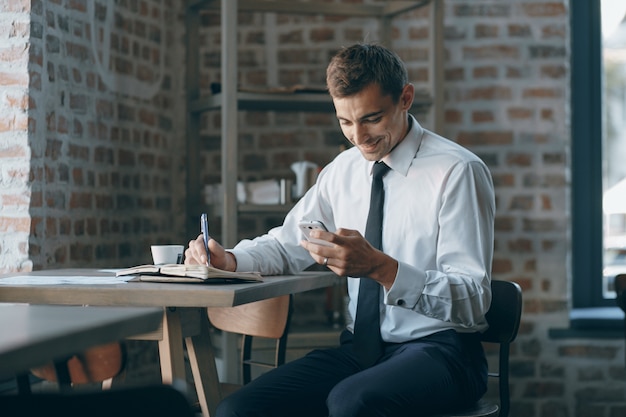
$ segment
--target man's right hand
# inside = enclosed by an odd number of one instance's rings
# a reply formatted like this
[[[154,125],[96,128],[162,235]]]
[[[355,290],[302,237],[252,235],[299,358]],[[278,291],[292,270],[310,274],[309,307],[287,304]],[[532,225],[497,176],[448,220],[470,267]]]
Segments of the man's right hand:
[[[235,271],[237,263],[235,257],[232,253],[228,252],[216,241],[214,239],[210,239],[208,244],[211,255],[211,266],[220,269],[228,271]],[[189,246],[185,251],[185,259],[184,263],[188,265],[193,264],[200,264],[205,265],[207,260],[207,256],[204,245],[203,236],[201,233],[196,239],[189,242]]]

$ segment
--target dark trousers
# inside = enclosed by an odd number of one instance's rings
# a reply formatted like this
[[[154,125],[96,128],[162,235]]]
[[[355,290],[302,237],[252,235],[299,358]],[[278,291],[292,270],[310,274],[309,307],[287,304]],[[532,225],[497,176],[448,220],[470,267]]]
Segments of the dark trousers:
[[[360,369],[352,350],[352,334],[346,330],[342,334],[340,347],[313,351],[305,356],[266,373],[223,400],[218,406],[217,417],[285,416],[346,417],[384,416],[391,417],[404,415],[417,416],[426,416],[453,410],[474,403],[485,393],[487,385],[487,365],[483,349],[477,334],[461,334],[449,329],[417,340],[399,344],[387,344],[384,355],[375,366],[367,369]]]

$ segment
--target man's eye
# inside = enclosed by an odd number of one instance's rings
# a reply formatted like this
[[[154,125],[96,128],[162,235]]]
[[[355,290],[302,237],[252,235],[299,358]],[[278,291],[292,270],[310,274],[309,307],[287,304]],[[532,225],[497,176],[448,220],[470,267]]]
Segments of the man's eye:
[[[381,121],[382,117],[375,117],[377,118],[367,119],[363,122],[372,124],[377,123]]]

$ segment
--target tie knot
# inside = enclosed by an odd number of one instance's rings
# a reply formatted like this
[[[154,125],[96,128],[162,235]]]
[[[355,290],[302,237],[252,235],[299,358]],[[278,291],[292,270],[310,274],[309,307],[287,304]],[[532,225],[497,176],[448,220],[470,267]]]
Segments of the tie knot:
[[[391,168],[383,162],[379,161],[374,164],[373,169],[373,178],[375,179],[379,179],[383,177],[388,171]]]

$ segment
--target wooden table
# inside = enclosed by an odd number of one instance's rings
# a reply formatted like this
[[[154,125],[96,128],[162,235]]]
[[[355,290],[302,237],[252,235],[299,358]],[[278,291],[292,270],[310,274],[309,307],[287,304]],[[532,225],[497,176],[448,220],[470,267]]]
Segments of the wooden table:
[[[159,331],[141,335],[138,339],[158,341],[162,379],[165,384],[177,379],[185,380],[184,345],[186,346],[198,398],[204,416],[210,416],[221,399],[221,393],[213,349],[210,338],[206,307],[217,307],[234,306],[287,294],[291,294],[331,286],[341,282],[341,278],[331,272],[306,272],[296,275],[264,277],[264,282],[233,284],[184,284],[137,282],[101,285],[79,284],[47,285],[0,285],[0,301],[39,304],[87,305],[94,306],[125,306],[162,307],[163,319]],[[113,275],[109,272],[90,269],[65,269],[6,275],[0,276],[0,279],[20,275],[29,275],[67,277],[85,276],[84,278]]]
[[[31,368],[78,353],[93,346],[122,340],[127,337],[152,331],[158,328],[162,320],[162,308],[55,306],[19,304],[0,304],[0,377],[11,376],[27,371]]]

